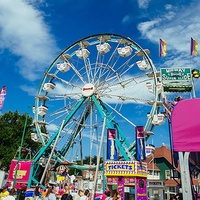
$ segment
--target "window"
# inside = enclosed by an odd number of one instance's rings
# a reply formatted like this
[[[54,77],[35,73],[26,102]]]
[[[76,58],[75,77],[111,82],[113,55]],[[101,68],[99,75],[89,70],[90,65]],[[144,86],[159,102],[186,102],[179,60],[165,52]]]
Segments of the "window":
[[[158,171],[154,171],[154,175],[157,176],[158,176]]]
[[[179,173],[176,169],[173,169],[172,172],[173,178],[180,178]]]
[[[176,187],[169,187],[169,192],[176,193],[178,192]]]
[[[171,178],[170,175],[170,170],[165,170],[165,179],[170,179]]]

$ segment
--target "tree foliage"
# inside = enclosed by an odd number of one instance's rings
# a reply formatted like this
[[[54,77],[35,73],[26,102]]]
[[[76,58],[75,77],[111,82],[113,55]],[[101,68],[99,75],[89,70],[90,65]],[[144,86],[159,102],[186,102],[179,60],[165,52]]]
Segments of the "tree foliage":
[[[88,164],[95,165],[97,164],[97,157],[95,154],[95,156],[91,158],[90,156],[85,156],[85,159],[83,161],[84,164]],[[102,156],[100,159],[100,163],[103,163],[103,159]]]
[[[14,157],[18,158],[18,155],[17,150],[18,150],[20,146],[22,141],[23,141],[23,149],[29,149],[29,152],[33,153],[33,154],[37,152],[40,148],[40,144],[36,143],[35,142],[31,140],[31,133],[34,132],[33,121],[32,117],[28,116],[25,114],[19,114],[18,111],[14,112],[10,111],[0,116],[0,156],[1,168],[6,169],[4,170],[9,170],[10,165],[11,161]],[[24,155],[25,157],[26,152],[22,151],[21,158],[22,160]],[[25,129],[24,136],[24,140],[22,140],[22,136]],[[27,118],[26,128],[25,126],[26,118]]]

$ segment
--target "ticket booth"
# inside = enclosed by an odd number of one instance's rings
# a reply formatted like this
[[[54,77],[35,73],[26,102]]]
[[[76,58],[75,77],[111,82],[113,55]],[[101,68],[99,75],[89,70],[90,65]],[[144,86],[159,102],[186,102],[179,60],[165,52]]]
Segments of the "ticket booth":
[[[164,198],[163,192],[164,188],[164,182],[159,180],[148,180],[147,182],[147,186],[149,195],[148,195],[150,198],[150,200],[158,199],[159,200],[163,200]]]
[[[116,191],[117,191],[121,194],[122,200],[128,199],[133,200],[139,199],[142,200],[147,200],[147,165],[145,162],[131,161],[108,161],[106,162],[105,163],[105,175],[107,179],[107,186],[110,190],[112,194]]]

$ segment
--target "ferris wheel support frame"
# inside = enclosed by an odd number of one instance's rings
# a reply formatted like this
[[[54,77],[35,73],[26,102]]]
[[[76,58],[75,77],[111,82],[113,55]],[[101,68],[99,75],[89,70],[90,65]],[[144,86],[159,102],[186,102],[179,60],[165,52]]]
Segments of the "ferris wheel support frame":
[[[52,158],[56,145],[60,135],[61,130],[62,131],[64,124],[64,119],[60,127],[55,141],[52,150],[51,148],[51,152],[47,162],[42,176],[40,180],[40,183],[41,185],[45,177],[47,170],[49,166],[49,164]]]
[[[104,112],[102,111],[102,107],[100,103],[97,100],[93,94],[92,99],[96,106],[98,110],[101,115],[102,119],[104,119],[105,114],[106,116],[106,125],[108,129],[111,128],[111,129],[114,128],[114,124],[112,121],[113,125],[112,127],[111,124],[108,119],[109,119],[110,114],[106,113],[105,111],[107,111],[108,113],[108,111],[104,109]],[[125,160],[128,160],[126,161],[130,160],[129,155],[128,157],[127,153],[123,146],[122,146],[121,145],[120,141],[116,136],[115,140],[116,144],[123,156]],[[123,147],[124,148],[120,148],[122,147]]]
[[[56,138],[61,130],[60,129],[64,127],[67,123],[73,116],[81,105],[82,105],[86,98],[84,96],[77,104],[74,108],[69,114],[64,121],[64,125],[58,129],[48,141],[46,145],[42,147],[37,155],[33,160],[32,166],[31,166],[29,178],[28,183],[28,188],[32,187],[31,186],[32,179],[35,183],[33,176],[33,173],[35,166],[37,162],[41,157],[47,149],[52,143]]]
[[[94,199],[96,189],[97,185],[98,175],[99,168],[101,155],[102,146],[103,144],[104,134],[106,123],[106,116],[104,116],[103,125],[101,136],[100,148],[98,157],[97,158],[97,165],[95,174],[94,183],[94,187],[92,193],[92,198],[90,199]]]
[[[30,172],[30,176],[28,183],[28,187],[32,186],[31,185],[31,181],[35,180],[33,177],[33,172],[35,165],[47,149],[53,142],[57,137],[60,131],[62,131],[62,129],[68,122],[73,116],[80,106],[82,105],[86,98],[82,98],[81,100],[69,114],[65,120],[63,126],[60,127],[54,134],[47,143],[47,144],[40,149],[40,151],[36,157],[34,158],[32,166]],[[107,118],[106,119],[105,121],[107,129],[108,128],[112,128],[116,127],[122,137],[125,141],[126,146],[129,145],[129,144],[124,135],[122,131],[117,127],[116,122],[112,121],[113,125],[113,127],[109,121],[109,118],[110,114],[105,112],[109,112],[107,110],[103,109],[100,103],[99,103],[94,95],[91,96],[92,100],[94,103],[102,118],[103,119]],[[122,145],[121,144],[120,140],[116,137],[116,144],[122,155],[123,155],[124,159],[129,161],[130,160],[130,156],[128,156],[128,153],[126,148]],[[124,148],[121,148],[122,147]]]

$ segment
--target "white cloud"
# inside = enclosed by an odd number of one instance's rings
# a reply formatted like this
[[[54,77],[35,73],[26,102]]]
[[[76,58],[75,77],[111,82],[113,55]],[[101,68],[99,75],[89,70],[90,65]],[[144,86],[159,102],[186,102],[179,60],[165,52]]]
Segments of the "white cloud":
[[[186,7],[178,12],[177,13],[177,8],[174,7],[174,8],[168,5],[166,8],[167,12],[163,14],[160,18],[155,18],[150,21],[143,22],[138,25],[138,29],[141,33],[143,37],[150,40],[154,43],[158,43],[158,38],[163,38],[167,43],[167,50],[170,55],[170,51],[174,50],[178,53],[180,53],[184,52],[189,53],[190,43],[190,37],[199,38],[200,38],[200,34],[198,30],[200,29],[200,16],[198,15],[194,15],[194,13],[199,13],[200,11],[200,5],[194,6],[193,5]]]
[[[148,7],[150,0],[138,0],[138,4],[139,8],[144,9],[148,8]]]
[[[122,20],[122,24],[127,24],[131,23],[132,19],[132,17],[128,15],[126,15]]]
[[[23,91],[27,92],[30,96],[36,96],[37,92],[36,88],[26,85],[21,85],[20,87]]]
[[[172,5],[170,4],[166,4],[165,7],[166,10],[168,10],[172,8]]]
[[[149,38],[147,39],[151,39],[152,34],[154,37],[154,29],[156,25],[160,23],[160,20],[158,19],[156,19],[151,21],[141,22],[138,26],[138,28],[142,35],[142,36],[147,37]],[[153,33],[149,34],[150,30],[151,32]]]
[[[58,130],[58,126],[55,124],[52,123],[48,125],[47,126],[48,131],[52,134],[56,131]]]
[[[44,71],[44,68],[48,67],[53,60],[54,55],[57,48],[55,42],[50,33],[49,27],[44,23],[44,19],[41,12],[35,9],[31,4],[26,2],[22,0],[14,0],[16,1],[8,0],[0,0],[0,14],[1,12],[0,21],[0,49],[7,49],[13,54],[17,56],[19,60],[16,62],[19,67],[19,71],[22,76],[27,79],[33,81],[41,77],[40,73]],[[38,1],[39,3],[42,1]]]

